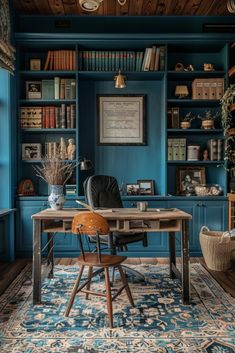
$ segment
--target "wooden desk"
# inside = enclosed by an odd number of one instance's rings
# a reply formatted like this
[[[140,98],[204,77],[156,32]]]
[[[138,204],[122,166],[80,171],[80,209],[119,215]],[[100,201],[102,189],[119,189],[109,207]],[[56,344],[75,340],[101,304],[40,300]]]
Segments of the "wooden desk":
[[[3,241],[3,243],[5,246],[5,251],[4,260],[12,262],[15,258],[15,249],[14,234],[15,210],[16,209],[0,209],[0,222],[3,223],[3,234],[1,234]]]
[[[168,232],[169,236],[169,240],[170,274],[171,278],[179,277],[182,282],[182,299],[184,304],[188,304],[190,299],[190,282],[189,259],[189,245],[188,222],[193,217],[189,214],[177,209],[150,209],[146,212],[141,212],[137,209],[125,208],[120,209],[106,210],[96,211],[107,219],[109,223],[111,231],[128,232]],[[54,257],[53,250],[53,233],[58,232],[70,232],[70,225],[74,215],[80,212],[86,212],[86,210],[80,209],[68,209],[70,208],[57,211],[51,209],[47,209],[36,214],[32,215],[33,223],[33,304],[41,304],[41,236],[42,232],[48,233],[48,263],[52,266],[48,276],[53,276]],[[181,255],[182,263],[181,274],[176,266],[175,232],[180,232],[181,236]],[[110,240],[110,246],[113,247],[111,235]]]

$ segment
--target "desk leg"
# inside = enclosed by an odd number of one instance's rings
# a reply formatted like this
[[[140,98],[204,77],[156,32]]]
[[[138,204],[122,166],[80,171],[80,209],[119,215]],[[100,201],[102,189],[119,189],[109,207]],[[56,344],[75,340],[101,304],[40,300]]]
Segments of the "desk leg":
[[[190,296],[190,278],[189,265],[190,267],[189,260],[189,235],[188,220],[182,220],[182,224],[181,243],[181,250],[182,270],[182,298],[183,304],[189,304]]]
[[[34,219],[33,222],[33,304],[40,304],[41,302],[41,220]]]
[[[113,234],[111,231],[108,238],[108,245],[110,252],[111,255],[116,255],[116,250],[113,239]]]
[[[48,242],[48,252],[47,265],[52,267],[50,269],[50,270],[48,274],[48,278],[53,278],[54,274],[54,235],[53,233],[49,233],[47,234],[48,238],[47,240]]]
[[[174,279],[176,276],[173,270],[173,266],[176,266],[176,256],[175,239],[175,232],[169,232],[169,250],[170,260],[169,258],[170,264],[170,278]]]

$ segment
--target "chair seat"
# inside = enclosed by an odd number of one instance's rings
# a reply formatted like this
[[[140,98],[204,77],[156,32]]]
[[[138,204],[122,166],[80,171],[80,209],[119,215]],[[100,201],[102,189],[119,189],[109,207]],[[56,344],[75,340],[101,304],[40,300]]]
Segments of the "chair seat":
[[[81,265],[99,267],[111,267],[116,266],[122,263],[128,257],[124,256],[110,255],[102,254],[101,257],[101,261],[99,264],[98,258],[98,254],[96,253],[84,253],[85,257],[85,259],[81,256],[78,257],[78,263]]]

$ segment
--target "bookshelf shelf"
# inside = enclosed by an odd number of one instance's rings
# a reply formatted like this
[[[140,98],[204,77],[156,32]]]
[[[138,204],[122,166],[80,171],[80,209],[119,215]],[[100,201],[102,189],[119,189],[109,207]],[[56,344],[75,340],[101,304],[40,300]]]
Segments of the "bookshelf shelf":
[[[22,127],[21,132],[25,134],[30,133],[36,133],[34,134],[40,133],[38,134],[44,133],[48,133],[48,134],[52,133],[57,134],[57,133],[70,134],[74,134],[76,133],[76,129],[67,129],[69,128],[64,129],[56,128],[57,129],[51,128],[23,128]]]
[[[169,70],[168,73],[168,79],[180,80],[181,79],[187,80],[191,80],[195,78],[204,77],[202,78],[219,77],[224,76],[226,73],[227,72],[223,70],[205,71],[200,70],[190,71],[177,71]]]
[[[41,99],[20,99],[19,101],[22,106],[22,104],[27,105],[45,105],[50,104],[57,105],[55,104],[69,103],[67,104],[74,103],[74,104],[76,103],[76,99]]]
[[[203,129],[169,129],[167,130],[168,134],[183,134],[187,135],[192,134],[202,134],[206,135],[215,134],[221,134],[223,133],[223,129],[211,129],[207,130]]]
[[[203,164],[212,165],[220,165],[224,163],[224,161],[213,161],[207,160],[209,161],[205,160],[207,161],[202,160],[196,161],[180,160],[172,160],[174,161],[169,161],[166,163],[171,164],[173,165],[176,164],[184,165],[182,164],[199,165],[205,165]]]
[[[180,106],[200,107],[202,106],[211,107],[215,107],[219,105],[219,100],[212,100],[200,99],[202,100],[196,99],[168,99],[167,101],[169,105]]]
[[[164,77],[165,73],[164,71],[137,71],[133,72],[123,70],[122,73],[123,74],[127,77],[128,81],[134,80],[133,81],[137,80],[141,81],[142,80],[160,80]],[[108,81],[113,80],[114,75],[117,75],[117,71],[79,71],[78,74],[79,79],[85,80],[89,80],[94,79],[98,81]]]
[[[48,71],[44,70],[37,70],[39,71],[33,70],[20,70],[19,73],[20,76],[45,77],[53,77],[57,76],[62,77],[66,77],[75,76],[77,72],[75,71],[69,70],[65,71],[53,70]]]

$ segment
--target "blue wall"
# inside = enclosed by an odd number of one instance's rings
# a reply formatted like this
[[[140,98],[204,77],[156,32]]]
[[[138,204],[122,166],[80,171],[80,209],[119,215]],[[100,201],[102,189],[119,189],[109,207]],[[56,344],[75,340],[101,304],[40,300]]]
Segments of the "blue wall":
[[[158,81],[128,81],[127,77],[127,87],[124,89],[118,89],[114,88],[114,83],[109,81],[97,81],[92,84],[87,82],[79,82],[79,100],[82,104],[80,115],[80,154],[85,155],[89,154],[89,156],[94,162],[94,173],[112,175],[116,177],[119,183],[136,183],[137,179],[153,179],[155,182],[155,193],[164,195],[165,191],[165,183],[161,177],[162,168],[165,168],[165,156],[164,135],[159,133],[162,128],[162,121],[161,117],[165,115],[164,88],[164,80]],[[121,95],[134,94],[146,95],[146,104],[145,108],[146,114],[146,138],[147,142],[146,146],[101,146],[96,143],[97,127],[97,110],[93,108],[97,106],[96,95],[115,94]]]
[[[11,162],[11,152],[13,147],[12,144],[12,136],[11,138],[12,130],[11,112],[10,93],[10,87],[11,77],[7,70],[0,69],[0,127],[0,208],[11,208],[13,203],[12,198],[12,185]]]

